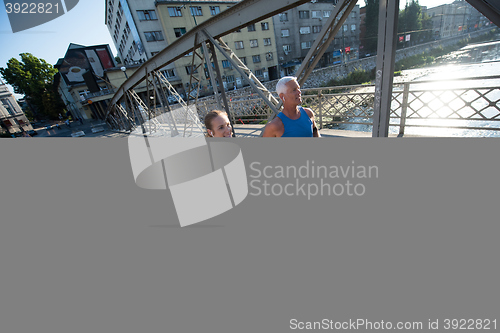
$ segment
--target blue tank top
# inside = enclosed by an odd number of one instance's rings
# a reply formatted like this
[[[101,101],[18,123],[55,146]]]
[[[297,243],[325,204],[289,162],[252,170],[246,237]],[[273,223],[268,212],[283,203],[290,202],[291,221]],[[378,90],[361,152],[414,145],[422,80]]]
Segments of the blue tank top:
[[[294,121],[281,112],[276,116],[280,118],[284,125],[285,130],[282,137],[313,137],[313,124],[310,118],[305,110],[300,106],[300,117]]]

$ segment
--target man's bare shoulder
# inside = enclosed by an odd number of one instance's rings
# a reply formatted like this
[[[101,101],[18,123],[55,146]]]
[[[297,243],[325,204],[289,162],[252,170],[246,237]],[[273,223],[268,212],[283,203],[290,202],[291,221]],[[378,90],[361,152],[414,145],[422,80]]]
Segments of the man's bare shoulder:
[[[263,133],[263,137],[280,137],[282,136],[284,131],[284,127],[283,123],[279,117],[275,117],[274,119],[267,124],[265,128]]]
[[[304,110],[310,118],[314,118],[314,116],[315,116],[313,111],[311,110],[313,109],[307,108],[303,108]]]

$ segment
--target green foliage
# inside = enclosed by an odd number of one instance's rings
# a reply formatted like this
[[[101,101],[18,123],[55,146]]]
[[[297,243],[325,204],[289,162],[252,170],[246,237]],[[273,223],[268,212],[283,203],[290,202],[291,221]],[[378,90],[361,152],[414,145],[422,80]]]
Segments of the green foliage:
[[[374,73],[370,71],[363,70],[358,68],[351,72],[345,77],[336,79],[333,79],[329,81],[324,85],[325,87],[338,86],[353,85],[365,83],[371,81],[374,77]]]
[[[402,32],[419,31],[422,29],[422,17],[421,8],[418,2],[413,0],[410,4],[407,3],[404,9],[399,12],[398,27],[398,32]]]
[[[8,62],[6,68],[0,68],[0,73],[8,84],[12,85],[15,93],[26,95],[27,102],[33,105],[39,113],[53,119],[57,118],[58,114],[64,112],[64,105],[61,100],[59,94],[54,90],[53,83],[54,75],[58,72],[55,68],[44,60],[36,57],[29,53],[20,53],[21,61],[15,58],[11,58]]]
[[[363,46],[366,53],[375,53],[377,48],[378,32],[379,0],[365,0],[366,8],[366,13],[365,22],[366,32],[364,37],[361,42]]]

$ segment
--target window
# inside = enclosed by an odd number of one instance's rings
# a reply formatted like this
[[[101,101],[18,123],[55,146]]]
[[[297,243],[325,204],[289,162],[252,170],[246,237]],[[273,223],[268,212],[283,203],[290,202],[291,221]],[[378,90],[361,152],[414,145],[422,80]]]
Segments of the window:
[[[181,7],[168,7],[168,10],[170,17],[182,17],[182,14]]]
[[[191,15],[194,16],[201,16],[203,15],[202,11],[202,7],[200,6],[190,6]]]
[[[355,31],[356,30],[356,26],[357,25],[353,24],[351,26],[351,31]]]
[[[157,18],[156,14],[154,10],[138,10],[137,13],[140,21],[144,21],[157,20]]]
[[[248,32],[252,32],[256,30],[255,25],[256,24],[252,24],[247,27],[248,28]]]
[[[235,78],[234,75],[229,75],[227,76],[226,77],[226,82],[229,83],[235,82]]]
[[[322,26],[313,26],[313,33],[319,33],[321,30]]]
[[[291,45],[283,45],[283,49],[286,54],[289,52],[291,52]]]
[[[251,40],[250,41],[250,46],[251,48],[258,47],[258,41],[257,39],[253,39]]]
[[[180,28],[174,28],[174,31],[175,35],[177,38],[182,36],[182,35],[186,33],[186,28],[182,27]]]
[[[146,39],[148,42],[159,41],[164,40],[163,36],[161,32],[162,31],[151,31],[149,32],[144,32]]]
[[[207,65],[205,62],[204,67],[205,76],[208,80],[210,77],[210,73]],[[213,62],[211,62],[212,68],[215,68],[215,66]]]
[[[266,52],[266,60],[268,61],[273,60],[273,54],[272,52],[268,52],[267,54]]]
[[[271,38],[264,38],[264,46],[268,46],[272,45]]]
[[[189,65],[190,66],[185,66],[186,72],[189,75],[193,73],[198,73],[197,69],[196,68],[196,67]],[[194,71],[191,70],[194,69]]]
[[[10,102],[11,101],[5,100],[7,99],[3,99],[1,100],[4,107],[10,115],[15,115],[15,112],[12,110],[15,110],[12,106]]]
[[[289,29],[282,29],[281,32],[281,37],[286,37],[290,36]]]
[[[299,11],[299,18],[302,19],[308,19],[310,18],[309,13],[309,11]]]
[[[220,7],[218,6],[210,6],[210,11],[212,16],[214,16],[220,13]]]
[[[301,48],[304,49],[310,49],[311,47],[311,41],[306,41],[308,42],[302,42],[301,44]]]
[[[240,59],[243,64],[246,65],[247,65],[247,62],[246,57],[241,57]]]
[[[231,61],[226,60],[222,60],[222,66],[223,68],[228,69],[232,68],[232,66],[230,62]]]
[[[252,56],[253,63],[257,63],[261,62],[260,55],[256,55]]]
[[[312,14],[312,18],[321,18],[321,11],[317,10],[313,10],[311,14]]]
[[[269,30],[269,23],[267,22],[262,22],[261,25],[262,30]]]
[[[244,47],[243,41],[236,41],[235,44],[235,48],[238,49],[243,49]]]
[[[331,10],[327,10],[323,11],[323,17],[330,17],[331,13]]]
[[[311,32],[311,31],[310,27],[300,27],[299,30],[300,34],[310,34]]]
[[[288,21],[288,13],[281,13],[279,14],[280,22]]]
[[[346,32],[348,31],[348,26],[347,25],[343,25],[343,31]]]
[[[255,72],[255,76],[258,77],[262,77],[263,75],[263,70],[256,70]]]

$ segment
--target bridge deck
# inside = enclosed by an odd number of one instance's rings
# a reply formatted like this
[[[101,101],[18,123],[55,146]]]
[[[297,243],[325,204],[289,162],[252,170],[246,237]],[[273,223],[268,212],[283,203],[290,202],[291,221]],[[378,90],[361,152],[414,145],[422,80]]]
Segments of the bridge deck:
[[[346,130],[330,129],[325,128],[319,131],[323,137],[343,137],[364,138],[368,138],[372,137],[372,132],[366,132]],[[263,125],[246,125],[236,124],[234,127],[235,132],[237,137],[259,137],[261,129]],[[409,135],[405,134],[404,137],[422,137],[424,136],[413,135]],[[397,137],[397,134],[389,134],[389,137]]]

